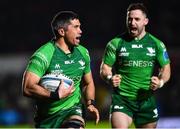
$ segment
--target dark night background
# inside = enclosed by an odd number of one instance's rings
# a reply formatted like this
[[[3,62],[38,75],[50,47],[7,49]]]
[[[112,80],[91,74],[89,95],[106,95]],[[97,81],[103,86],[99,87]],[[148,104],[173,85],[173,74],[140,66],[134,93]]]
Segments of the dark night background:
[[[126,10],[129,4],[133,2],[143,2],[147,7],[149,11],[148,16],[150,20],[146,30],[157,37],[165,43],[171,60],[172,74],[170,81],[166,85],[166,86],[156,92],[160,113],[160,117],[176,117],[180,116],[180,103],[178,100],[180,97],[180,79],[179,75],[180,69],[179,70],[180,62],[180,54],[179,50],[180,46],[180,25],[179,27],[180,21],[179,12],[180,3],[176,0],[167,1],[159,0],[158,1],[152,0],[141,0],[143,1],[127,0],[122,1],[116,0],[112,1],[76,0],[35,0],[37,1],[29,0],[0,0],[0,64],[1,74],[0,83],[0,113],[2,114],[0,117],[0,125],[23,123],[31,123],[33,115],[32,103],[29,99],[22,97],[21,88],[22,75],[25,69],[25,67],[30,56],[34,51],[46,42],[52,39],[53,35],[51,31],[50,23],[54,15],[61,10],[71,10],[79,14],[82,27],[83,35],[81,39],[83,45],[89,50],[92,61],[92,70],[96,87],[96,93],[97,105],[100,110],[102,119],[108,119],[109,106],[110,100],[110,87],[105,84],[99,77],[99,68],[103,51],[108,41],[126,29],[125,22],[126,14]],[[20,118],[15,120],[10,116],[8,118],[5,112],[15,112],[14,117]],[[10,123],[6,122],[5,117],[11,121]]]

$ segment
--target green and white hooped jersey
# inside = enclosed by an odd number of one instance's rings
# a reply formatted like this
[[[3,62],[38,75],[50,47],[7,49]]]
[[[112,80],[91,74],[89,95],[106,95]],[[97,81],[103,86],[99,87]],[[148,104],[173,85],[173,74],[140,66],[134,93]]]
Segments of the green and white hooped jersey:
[[[128,34],[125,34],[120,37],[117,37],[113,39],[107,44],[103,58],[103,62],[108,65],[114,67],[117,74],[121,74],[122,78],[121,85],[120,83],[119,90],[119,94],[123,95],[133,99],[136,99],[138,93],[137,92],[142,89],[145,90],[149,90],[150,84],[150,80],[152,76],[155,64],[157,63],[162,67],[170,62],[165,46],[162,42],[147,32],[146,35],[140,40],[136,40],[129,37],[128,38]]]
[[[67,109],[73,106],[74,104],[79,103],[81,96],[80,84],[82,76],[85,74],[90,72],[90,57],[87,49],[80,45],[74,48],[73,52],[70,54],[65,54],[61,49],[56,46],[54,42],[48,42],[37,50],[32,56],[30,59],[27,69],[27,71],[33,72],[34,73],[40,77],[41,77],[45,74],[56,73],[61,73],[67,76],[72,79],[73,79],[74,83],[75,90],[71,96],[65,98],[58,101],[50,101],[52,100],[46,101],[48,100],[42,101],[37,101],[37,105],[38,109],[37,111],[39,115],[52,114],[62,109]]]

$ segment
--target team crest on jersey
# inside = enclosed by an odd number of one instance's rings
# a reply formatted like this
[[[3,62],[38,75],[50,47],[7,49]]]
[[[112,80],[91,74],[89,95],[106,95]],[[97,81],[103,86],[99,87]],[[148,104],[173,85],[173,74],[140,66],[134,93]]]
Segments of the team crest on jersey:
[[[146,53],[146,55],[151,56],[155,56],[155,49],[151,47],[147,47],[148,53]]]
[[[84,66],[85,64],[86,63],[82,60],[77,61],[79,62],[81,66]]]
[[[80,69],[84,69],[85,67],[85,62],[82,60],[80,60],[78,61],[81,66],[81,67],[78,68]]]

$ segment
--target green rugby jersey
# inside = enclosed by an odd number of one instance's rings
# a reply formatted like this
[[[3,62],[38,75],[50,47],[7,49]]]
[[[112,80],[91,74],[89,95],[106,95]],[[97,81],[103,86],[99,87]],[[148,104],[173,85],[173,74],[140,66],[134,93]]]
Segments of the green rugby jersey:
[[[136,99],[138,94],[138,91],[143,90],[149,90],[150,85],[150,81],[152,76],[155,64],[157,63],[162,67],[170,62],[165,46],[161,41],[149,33],[145,33],[147,34],[140,40],[135,40],[134,38],[130,38],[127,33],[121,36],[117,37],[116,37],[109,42],[106,47],[103,57],[103,62],[108,65],[114,68],[116,72],[116,74],[121,74],[122,78],[121,85],[117,88],[121,89],[118,91],[121,95],[129,97],[129,98]]]
[[[46,74],[55,73],[61,73],[67,76],[73,80],[74,84],[75,90],[72,95],[65,98],[61,99],[58,101],[46,100],[42,101],[44,100],[37,101],[37,111],[39,115],[43,115],[52,114],[62,109],[67,109],[73,106],[74,104],[79,103],[81,97],[80,82],[83,75],[90,72],[90,57],[87,49],[80,45],[76,47],[74,47],[73,52],[70,54],[65,54],[61,49],[56,46],[54,42],[50,41],[38,49],[32,56],[27,67],[27,71],[33,72],[34,73],[40,77],[41,77]]]

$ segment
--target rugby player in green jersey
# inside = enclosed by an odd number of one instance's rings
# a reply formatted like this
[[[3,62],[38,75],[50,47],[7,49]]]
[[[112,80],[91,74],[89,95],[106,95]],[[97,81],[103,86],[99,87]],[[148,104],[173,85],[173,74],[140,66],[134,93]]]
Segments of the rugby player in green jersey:
[[[62,11],[57,13],[53,19],[51,24],[52,30],[55,36],[53,40],[46,43],[37,50],[31,57],[24,73],[23,80],[23,94],[28,97],[35,99],[36,103],[35,126],[37,128],[85,128],[85,121],[83,117],[83,106],[81,102],[81,89],[83,89],[85,97],[86,106],[88,111],[94,115],[96,119],[97,124],[99,120],[99,113],[97,109],[94,104],[95,98],[95,88],[91,71],[90,66],[90,58],[87,49],[80,45],[80,38],[82,34],[80,27],[80,23],[79,18],[77,14],[71,11]],[[48,74],[63,74],[73,80],[74,83],[68,88],[64,87],[64,82],[62,81],[56,91],[50,91],[41,86],[39,82],[42,76]],[[82,81],[83,87],[79,87]]]
[[[111,112],[110,117],[112,128],[121,128],[126,129],[131,125],[132,121],[137,128],[156,128],[157,123],[158,119],[158,113],[156,104],[153,92],[157,90],[163,86],[170,78],[170,61],[164,44],[158,39],[149,33],[145,31],[145,26],[148,24],[147,11],[145,7],[142,3],[134,3],[129,5],[127,12],[126,22],[128,31],[120,36],[114,38],[107,44],[102,61],[100,69],[100,74],[103,80],[104,80],[113,86],[112,98],[112,102],[110,110]],[[155,75],[153,74],[156,63],[160,66],[159,75]]]

